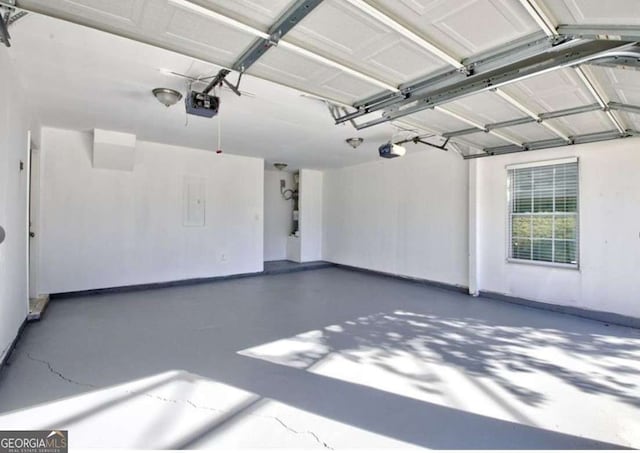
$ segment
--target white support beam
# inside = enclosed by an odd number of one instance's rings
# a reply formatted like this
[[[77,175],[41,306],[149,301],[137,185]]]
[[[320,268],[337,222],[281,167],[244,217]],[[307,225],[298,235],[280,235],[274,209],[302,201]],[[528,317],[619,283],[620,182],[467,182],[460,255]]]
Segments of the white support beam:
[[[494,91],[495,95],[496,94],[508,103],[514,107],[532,118],[537,121],[541,119],[537,114],[510,95],[501,89],[497,87]]]
[[[246,24],[214,11],[187,0],[169,0],[169,4],[180,8],[189,10],[199,15],[208,17],[238,30],[262,39],[270,39],[269,34]]]
[[[488,132],[484,125],[463,116],[445,108],[438,106],[434,106],[434,110],[445,114],[454,118],[471,126],[479,129],[479,132]]]
[[[558,129],[547,122],[544,121],[540,116],[524,105],[519,101],[510,95],[505,92],[501,89],[498,88],[493,91],[507,102],[533,119],[539,124],[547,129],[556,135],[568,142],[571,141],[569,137]]]
[[[308,58],[317,62],[337,69],[345,73],[382,88],[393,92],[397,92],[401,91],[397,87],[363,73],[336,61],[325,57],[284,40],[279,40],[278,47],[289,50],[302,56]]]
[[[396,92],[400,91],[397,87],[331,59],[323,56],[282,39],[278,41],[278,46],[296,53],[325,65],[330,66],[355,77],[389,91]],[[219,22],[251,35],[264,39],[272,38],[266,33],[256,28],[194,3],[189,0],[168,0],[170,4],[177,7],[184,8],[203,16],[209,17]]]
[[[521,4],[532,18],[544,32],[548,37],[558,36],[555,25],[552,20],[551,20],[537,3],[536,0],[520,0]]]
[[[503,140],[518,146],[522,147],[523,143],[508,136],[498,132],[494,130],[489,130],[488,133]]]
[[[351,5],[390,28],[440,59],[457,69],[463,70],[465,67],[460,61],[431,42],[396,21],[381,11],[362,0],[346,0]]]
[[[540,120],[539,124],[558,136],[565,140],[565,141],[570,142],[571,140],[569,137],[557,128],[546,121]]]
[[[621,134],[625,134],[626,130],[616,115],[612,111],[608,110],[604,111],[610,120]]]
[[[613,113],[608,109],[607,100],[597,85],[587,74],[584,69],[578,66],[575,70],[579,77],[592,95],[604,111],[611,122],[621,134],[625,134],[625,129]]]
[[[592,82],[581,67],[577,66],[574,69],[580,79],[592,96],[597,102],[603,110],[606,109],[606,103],[597,90]]]

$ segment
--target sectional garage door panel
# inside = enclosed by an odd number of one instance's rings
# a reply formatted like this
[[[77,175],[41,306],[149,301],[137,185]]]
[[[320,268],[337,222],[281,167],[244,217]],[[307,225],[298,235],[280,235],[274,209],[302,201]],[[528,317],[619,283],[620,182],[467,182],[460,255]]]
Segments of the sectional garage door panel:
[[[467,80],[446,70],[470,75],[484,66],[465,66],[488,52],[508,52],[511,45],[553,34],[557,25],[640,26],[640,0],[375,0],[323,0],[307,14],[284,36],[268,36],[267,32],[296,4],[295,0],[18,0],[21,7],[154,45],[225,67],[232,67],[246,50],[257,43],[269,48],[246,73],[345,105],[362,105],[375,96],[385,95],[442,73],[454,80]],[[573,68],[553,69],[536,76],[498,87],[505,96],[481,86],[484,91],[441,104],[435,111],[427,97],[437,94],[440,88],[408,90],[397,97],[404,105],[382,103],[379,108],[363,109],[364,122],[401,121],[393,116],[408,106],[427,109],[403,118],[426,132],[436,131],[443,134],[477,127],[478,133],[456,136],[452,140],[484,148],[620,129],[622,135],[634,134],[637,127],[637,114],[615,112],[613,118],[600,111],[547,121],[559,131],[533,123],[498,130],[498,136],[480,131],[488,124],[517,120],[550,112],[613,102],[640,106],[640,72],[627,67],[604,67],[583,63],[584,78]]]
[[[441,48],[448,51],[458,58],[466,58],[536,32],[537,28],[520,4],[518,0],[472,0],[462,1],[440,0],[375,0],[370,3],[381,9],[399,22],[404,24],[436,43]]]
[[[555,20],[557,24],[619,24],[640,25],[640,3],[636,0],[547,0],[542,4],[549,15]]]
[[[591,104],[597,102],[580,80],[574,69],[566,68],[553,71],[504,87],[504,91],[523,101],[535,112],[539,113],[562,110]]]

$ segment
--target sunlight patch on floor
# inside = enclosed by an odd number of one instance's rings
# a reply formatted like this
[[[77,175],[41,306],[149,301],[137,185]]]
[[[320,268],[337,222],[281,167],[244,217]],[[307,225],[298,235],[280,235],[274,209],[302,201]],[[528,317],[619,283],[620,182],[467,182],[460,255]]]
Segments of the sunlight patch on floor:
[[[0,415],[0,426],[7,430],[54,429],[69,430],[70,448],[182,449],[237,448],[283,448],[316,449],[351,448],[366,446],[380,448],[391,447],[410,448],[412,445],[312,414],[249,392],[183,371],[175,370],[114,386]]]
[[[243,350],[238,354],[308,371],[320,375],[367,386],[411,398],[477,414],[577,436],[629,446],[640,447],[640,339],[519,326],[488,325],[476,319],[462,318],[449,319],[397,310],[389,313],[378,313]]]

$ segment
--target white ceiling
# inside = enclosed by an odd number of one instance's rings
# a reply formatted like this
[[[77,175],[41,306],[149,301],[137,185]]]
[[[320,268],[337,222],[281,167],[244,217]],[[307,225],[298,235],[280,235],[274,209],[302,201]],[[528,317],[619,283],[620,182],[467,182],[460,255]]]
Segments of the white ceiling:
[[[194,77],[214,75],[221,66],[230,67],[256,37],[222,22],[206,12],[219,13],[265,32],[295,0],[192,0],[201,10],[167,0],[20,0],[18,5],[93,28],[88,28],[32,13],[11,26],[13,40],[10,52],[30,94],[30,101],[44,125],[86,130],[96,127],[136,133],[139,139],[209,149],[216,148],[218,119],[187,118],[181,105],[166,110],[149,94],[152,88],[166,86],[185,92],[185,80],[160,72],[162,68]],[[301,95],[299,90],[348,105],[383,91],[380,85],[396,86],[451,67],[445,60],[344,0],[325,0],[285,36],[286,41],[336,62],[331,66],[282,45],[271,49],[244,76],[241,88],[254,96],[237,97],[224,91],[221,112],[223,147],[226,152],[263,157],[269,162],[286,161],[293,167],[327,168],[354,164],[377,158],[377,147],[395,132],[389,123],[357,132],[351,125],[335,126],[324,103]],[[365,0],[373,7],[459,61],[541,31],[519,0]],[[472,123],[485,124],[525,117],[525,113],[493,92],[484,92],[442,106],[455,115],[433,110],[423,111],[402,119],[420,130],[441,133],[470,128],[470,124],[454,116],[461,115]],[[595,103],[595,99],[573,69],[561,69],[504,87],[503,91],[536,114]],[[554,24],[640,24],[640,0],[537,0]],[[640,105],[640,71],[594,68],[586,71],[607,100]],[[566,135],[613,130],[613,125],[603,112],[593,112],[548,121]],[[559,137],[539,124],[532,123],[499,130],[500,134],[520,143]],[[480,132],[454,139],[461,144],[471,144],[478,148],[510,144],[498,136]],[[615,113],[625,128],[639,128],[640,115]],[[365,144],[354,151],[343,142],[351,136],[364,136]],[[426,148],[409,144],[410,151]],[[354,71],[370,77],[358,77]]]
[[[214,75],[220,68],[184,56],[84,27],[30,13],[12,28],[12,45],[9,52],[24,83],[29,101],[43,125],[80,130],[90,130],[96,127],[138,134],[138,139],[212,150],[216,150],[218,120],[185,115],[183,103],[167,109],[152,96],[151,90],[156,87],[170,87],[185,93],[187,80],[163,73],[161,68],[196,77]],[[390,125],[359,132],[350,125],[335,126],[326,106],[322,101],[303,96],[297,91],[246,75],[242,81],[241,90],[247,94],[239,98],[229,91],[222,91],[221,121],[223,150],[228,153],[262,157],[269,163],[288,162],[291,168],[324,168],[355,164],[377,158],[377,146],[390,139],[394,129]],[[366,142],[355,151],[344,142],[345,138],[363,136]]]

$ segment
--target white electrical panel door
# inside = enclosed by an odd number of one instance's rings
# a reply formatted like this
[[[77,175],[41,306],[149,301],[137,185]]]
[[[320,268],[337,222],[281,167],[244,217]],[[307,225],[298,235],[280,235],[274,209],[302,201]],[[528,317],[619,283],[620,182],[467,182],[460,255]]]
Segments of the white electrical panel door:
[[[183,226],[192,227],[205,226],[206,186],[206,182],[205,178],[189,176],[185,176],[184,181],[183,206]]]

